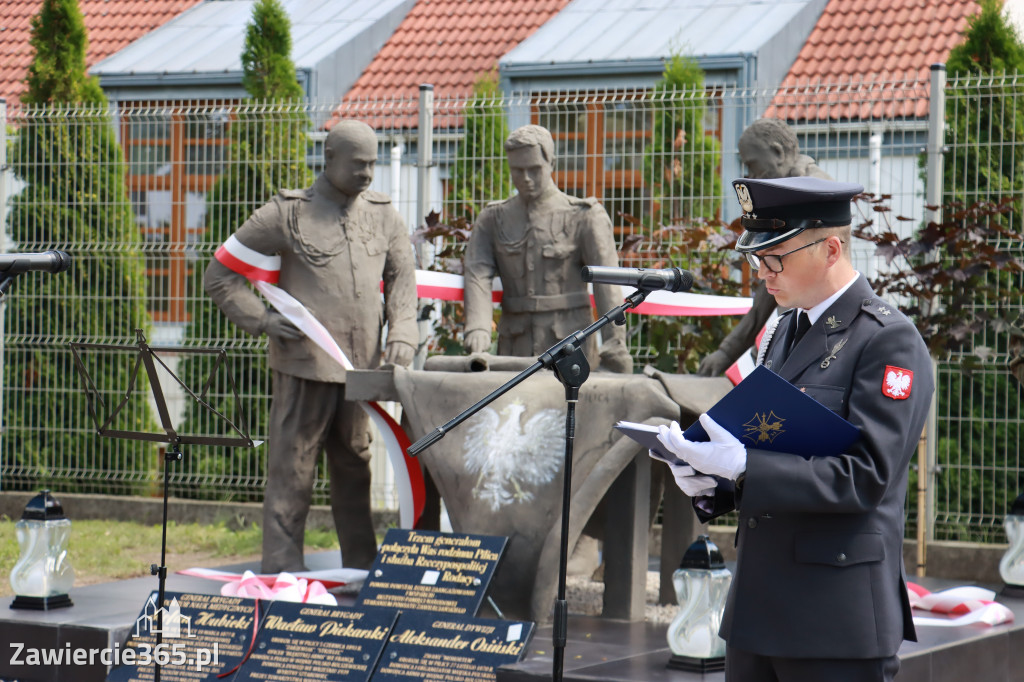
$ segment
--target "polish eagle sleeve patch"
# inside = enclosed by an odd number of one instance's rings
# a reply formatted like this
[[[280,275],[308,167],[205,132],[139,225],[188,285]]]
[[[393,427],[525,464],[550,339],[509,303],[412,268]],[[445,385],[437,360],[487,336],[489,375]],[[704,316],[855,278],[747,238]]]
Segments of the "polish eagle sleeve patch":
[[[903,400],[908,398],[911,394],[913,379],[913,371],[893,366],[885,366],[882,387],[882,394],[896,400]]]

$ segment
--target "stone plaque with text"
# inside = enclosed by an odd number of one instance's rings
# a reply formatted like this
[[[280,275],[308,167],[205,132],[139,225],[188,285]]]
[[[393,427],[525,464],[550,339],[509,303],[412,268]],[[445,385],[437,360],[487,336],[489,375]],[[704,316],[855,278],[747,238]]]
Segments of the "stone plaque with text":
[[[392,528],[388,531],[358,597],[357,606],[429,611],[437,614],[475,616],[507,544],[506,537],[434,532]]]
[[[311,679],[320,682],[364,682],[370,679],[397,616],[395,611],[388,609],[365,609],[274,601],[267,604],[267,612],[251,654],[231,680],[235,682],[306,682]]]
[[[401,681],[412,679],[428,679],[462,682],[494,681],[496,677],[495,669],[500,666],[517,662],[522,659],[534,629],[533,622],[456,617],[417,611],[402,612],[384,649],[377,671],[372,678],[374,682]]]
[[[259,626],[256,600],[215,595],[166,592],[163,609],[158,612],[156,605],[157,593],[153,592],[146,602],[129,635],[127,643],[111,652],[111,669],[107,682],[147,682],[155,679],[155,669],[159,664],[161,681],[216,681],[219,674],[233,670],[249,650]],[[157,642],[157,632],[161,634],[161,642]]]

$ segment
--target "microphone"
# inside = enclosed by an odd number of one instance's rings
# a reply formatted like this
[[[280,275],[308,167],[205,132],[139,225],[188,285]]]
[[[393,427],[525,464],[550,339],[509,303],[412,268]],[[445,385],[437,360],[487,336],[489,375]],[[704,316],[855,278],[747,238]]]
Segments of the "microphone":
[[[66,252],[53,250],[40,253],[10,253],[0,254],[0,275],[6,275],[11,276],[30,271],[41,271],[53,273],[61,272],[68,269],[71,263],[71,258]]]
[[[693,275],[689,272],[679,268],[656,269],[631,268],[600,266],[583,266],[582,271],[582,279],[586,282],[632,286],[639,289],[650,290],[667,290],[672,292],[687,291],[693,286]]]

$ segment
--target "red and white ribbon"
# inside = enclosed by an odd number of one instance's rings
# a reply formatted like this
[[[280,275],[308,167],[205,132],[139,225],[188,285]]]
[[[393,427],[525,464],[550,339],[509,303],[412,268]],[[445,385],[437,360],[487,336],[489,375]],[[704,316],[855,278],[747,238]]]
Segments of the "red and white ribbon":
[[[329,593],[323,583],[299,578],[289,573],[280,573],[271,584],[267,584],[250,571],[245,571],[239,579],[225,583],[221,589],[221,595],[226,596],[330,605],[337,606],[337,599]]]
[[[323,570],[299,572],[288,574],[295,579],[302,579],[308,582],[316,582],[328,589],[359,584],[364,581],[368,574],[367,570],[359,569],[335,568]],[[195,567],[178,571],[178,574],[208,579],[227,583],[240,581],[247,576],[251,580],[259,581],[268,587],[273,586],[283,574],[255,574],[250,571],[243,573],[238,573]]]
[[[748,297],[738,297],[720,296],[682,292],[672,292],[662,290],[652,292],[645,301],[629,312],[645,315],[672,316],[706,316],[743,315],[752,307],[752,299]],[[622,287],[623,299],[635,290],[629,287]]]
[[[741,315],[746,313],[752,305],[752,299],[748,297],[717,296],[682,292],[654,291],[636,308],[629,312],[646,315],[675,316],[700,316]],[[252,281],[260,281],[274,284],[278,283],[281,260],[279,256],[267,256],[247,247],[233,235],[215,251],[215,260]],[[423,270],[416,270],[417,297],[422,298],[455,301],[464,301],[464,276],[455,274]],[[492,283],[492,301],[501,302],[503,292],[500,278],[495,278]],[[632,293],[633,288],[622,286],[622,298]]]
[[[907,586],[910,603],[913,608],[954,616],[954,618],[934,618],[916,617],[912,620],[916,626],[956,627],[977,623],[982,623],[991,626],[1013,622],[1014,614],[1009,608],[994,601],[995,591],[973,586],[954,587],[934,593],[912,582],[908,582]]]
[[[685,292],[654,291],[639,306],[629,312],[646,315],[675,316],[700,316],[741,315],[746,313],[752,305],[752,299],[748,297],[715,296]],[[464,276],[454,274],[421,270],[416,270],[417,297],[450,301],[464,301]],[[492,300],[496,303],[501,301],[503,292],[500,279],[495,278],[492,283]],[[630,287],[622,286],[622,298],[625,299],[634,290]]]
[[[728,368],[725,373],[726,377],[735,385],[739,384],[746,376],[752,372],[755,367],[756,363],[755,357],[764,335],[769,327],[778,317],[778,308],[772,310],[772,312],[759,332],[756,337],[753,347],[742,354],[733,365]]]
[[[416,276],[417,294],[418,298],[434,299],[449,301],[464,301],[464,276],[456,274],[423,270],[416,270]],[[496,278],[492,281],[492,301],[496,303],[501,301],[503,291],[500,279]]]
[[[217,250],[214,255],[215,259],[229,269],[242,275],[251,281],[262,281],[276,284],[279,279],[281,264],[281,257],[275,255],[269,256],[247,247],[238,240],[235,235],[231,235]]]

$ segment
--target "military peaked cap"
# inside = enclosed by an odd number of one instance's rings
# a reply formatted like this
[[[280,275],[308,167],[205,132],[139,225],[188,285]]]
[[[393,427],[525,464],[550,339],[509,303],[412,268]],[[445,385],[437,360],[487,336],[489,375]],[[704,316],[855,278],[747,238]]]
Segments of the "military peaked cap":
[[[793,177],[773,179],[754,179],[748,178],[732,181],[743,213],[741,223],[745,230],[737,242],[736,251],[749,252],[765,249],[785,241],[808,229],[850,225],[852,220],[851,199],[865,190],[860,184],[839,182],[813,177]]]

